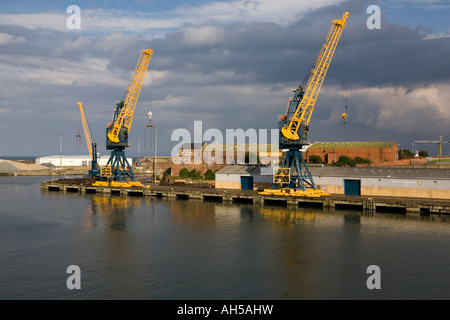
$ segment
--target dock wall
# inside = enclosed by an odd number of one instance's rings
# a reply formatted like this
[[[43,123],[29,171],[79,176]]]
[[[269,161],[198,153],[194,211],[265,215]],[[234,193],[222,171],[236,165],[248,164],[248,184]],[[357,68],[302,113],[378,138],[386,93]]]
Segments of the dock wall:
[[[402,211],[411,214],[427,214],[431,213],[440,214],[450,214],[450,200],[417,199],[393,197],[382,197],[350,196],[335,194],[328,196],[318,198],[314,198],[291,196],[269,195],[261,195],[254,191],[232,190],[223,190],[204,188],[173,187],[131,188],[122,188],[91,186],[72,184],[62,184],[50,181],[41,183],[41,190],[71,193],[79,193],[84,194],[88,193],[126,196],[149,197],[161,197],[185,199],[197,199],[207,201],[215,201],[258,204],[263,206],[267,204],[287,207],[291,206],[306,207],[329,208],[350,208],[370,211],[385,210],[389,210]]]

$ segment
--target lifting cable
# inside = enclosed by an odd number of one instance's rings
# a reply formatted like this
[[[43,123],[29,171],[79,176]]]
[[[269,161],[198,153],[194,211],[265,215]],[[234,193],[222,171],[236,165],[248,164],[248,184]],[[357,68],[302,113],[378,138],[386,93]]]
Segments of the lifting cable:
[[[344,97],[345,109],[342,115],[343,119],[343,123],[345,124],[347,115],[348,103],[348,77],[349,79],[348,72],[348,32],[349,26],[347,21],[347,28],[345,28],[344,33]]]
[[[149,72],[147,73],[148,85],[148,107],[149,113],[152,112],[153,106],[153,98],[152,83],[154,72],[153,60],[154,59],[150,60],[148,68],[149,68]],[[150,118],[148,123],[145,127],[144,138],[144,149],[147,150],[147,128],[153,128],[149,126],[151,121]],[[154,138],[153,134],[153,130],[150,130],[149,137],[149,149],[151,150],[153,147],[153,142]]]
[[[81,142],[82,138],[81,133],[81,118],[79,110],[77,108],[77,121],[76,125],[77,127],[76,142],[76,146],[79,148],[81,148]]]

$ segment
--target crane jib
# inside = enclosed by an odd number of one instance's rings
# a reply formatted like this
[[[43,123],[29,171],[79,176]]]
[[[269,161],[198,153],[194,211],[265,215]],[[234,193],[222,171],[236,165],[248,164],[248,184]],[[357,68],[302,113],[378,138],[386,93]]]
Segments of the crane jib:
[[[150,49],[142,50],[142,51],[129,86],[127,90],[127,94],[125,98],[122,102],[123,104],[118,115],[115,112],[112,126],[108,133],[108,139],[114,143],[120,143],[119,134],[123,127],[126,127],[128,131],[131,126],[135,108],[145,77],[151,57],[154,51]],[[119,109],[115,108],[117,112]]]
[[[344,27],[346,26],[346,20],[350,13],[345,12],[342,19],[333,21],[325,42],[321,49],[312,69],[307,77],[307,84],[306,84],[303,97],[299,103],[293,115],[289,120],[285,127],[281,129],[281,131],[284,137],[289,140],[296,141],[300,139],[298,130],[301,126],[301,123],[304,123],[304,127],[308,126],[313,112],[316,101],[330,64]]]

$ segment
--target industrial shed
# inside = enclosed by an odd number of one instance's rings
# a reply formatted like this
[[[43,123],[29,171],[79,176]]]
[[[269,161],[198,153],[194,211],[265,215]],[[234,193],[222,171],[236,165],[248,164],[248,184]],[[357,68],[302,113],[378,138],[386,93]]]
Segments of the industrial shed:
[[[262,187],[268,188],[267,187],[272,184],[273,174],[273,168],[264,166],[235,165],[231,165],[223,168],[215,173],[216,180],[215,187],[218,189],[230,189],[253,190]]]
[[[397,168],[375,167],[360,168],[348,167],[334,167],[330,166],[316,167],[309,166],[310,170],[317,188],[331,194],[338,194],[372,196],[382,196],[437,199],[450,199],[450,169],[420,168]],[[246,189],[253,183],[253,189],[266,188],[272,188],[273,167],[249,166],[233,166],[226,167],[216,172],[216,188],[225,189]]]
[[[450,169],[405,168],[390,168],[370,167],[366,168],[338,167],[314,167],[310,169],[317,187],[329,193],[336,194],[358,195],[369,196],[383,196],[406,197],[437,199],[450,199]]]

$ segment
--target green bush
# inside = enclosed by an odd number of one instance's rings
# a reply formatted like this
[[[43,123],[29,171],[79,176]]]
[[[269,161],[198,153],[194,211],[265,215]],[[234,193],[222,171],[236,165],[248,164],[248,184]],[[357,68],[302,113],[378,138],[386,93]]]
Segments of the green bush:
[[[188,178],[190,175],[190,173],[188,169],[184,167],[180,170],[180,177],[183,178]]]
[[[197,169],[194,169],[189,173],[189,177],[193,179],[200,179],[201,177],[201,172],[196,170]]]
[[[314,164],[322,164],[323,162],[322,158],[320,156],[316,155],[311,155],[309,158],[309,163]]]
[[[209,169],[205,172],[205,180],[215,180],[215,172],[213,170]]]
[[[352,159],[350,157],[344,156],[340,156],[338,161],[334,164],[337,166],[342,166],[340,167],[347,166],[354,167],[356,166],[356,162]]]
[[[360,164],[370,164],[373,162],[369,159],[360,157],[355,157],[354,159],[355,163]]]

